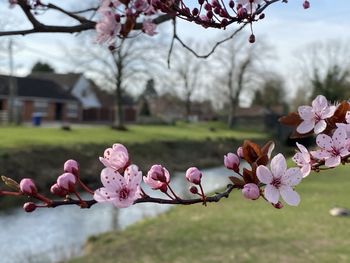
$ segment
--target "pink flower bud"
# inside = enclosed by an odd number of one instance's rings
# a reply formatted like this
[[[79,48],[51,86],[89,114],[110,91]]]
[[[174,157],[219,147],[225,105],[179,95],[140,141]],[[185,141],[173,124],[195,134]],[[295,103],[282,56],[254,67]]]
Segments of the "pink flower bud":
[[[57,181],[57,185],[63,189],[70,192],[74,192],[75,190],[76,177],[71,173],[65,173],[58,177]]]
[[[65,197],[68,193],[68,191],[63,189],[56,183],[57,184],[52,185],[50,189],[50,192],[55,195],[62,197]]]
[[[198,188],[196,186],[192,185],[189,189],[189,191],[193,194],[197,194],[198,192]]]
[[[304,1],[303,6],[304,9],[306,9],[310,8],[310,2],[308,1]]]
[[[190,182],[194,184],[200,184],[201,180],[202,174],[198,169],[199,168],[194,167],[190,167],[186,172],[186,179]]]
[[[244,154],[243,156],[243,147],[239,147],[237,150],[237,154],[239,158],[243,158]]]
[[[20,185],[20,190],[23,194],[30,195],[34,195],[38,192],[33,180],[29,178],[25,178],[21,180]]]
[[[260,192],[259,188],[256,184],[252,183],[247,183],[249,184],[245,184],[242,190],[242,193],[244,197],[251,200],[255,200],[259,198],[260,194]]]
[[[27,212],[33,212],[37,207],[35,203],[31,202],[27,202],[23,205],[23,209]]]
[[[75,175],[75,176],[79,176],[79,165],[77,161],[70,159],[71,160],[67,160],[64,164],[64,172],[69,173],[71,173]]]
[[[228,153],[228,154],[224,156],[224,163],[225,167],[232,170],[236,172],[239,172],[240,159],[239,158],[236,154],[232,153]]]
[[[153,165],[149,171],[148,172],[146,177],[144,177],[144,182],[148,185],[154,190],[164,188],[164,184],[166,187],[166,184],[170,182],[170,175],[167,169],[160,165]]]

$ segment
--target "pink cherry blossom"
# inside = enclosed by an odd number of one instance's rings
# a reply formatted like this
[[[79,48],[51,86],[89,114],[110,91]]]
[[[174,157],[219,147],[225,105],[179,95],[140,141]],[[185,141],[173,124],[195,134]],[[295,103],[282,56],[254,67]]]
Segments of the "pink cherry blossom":
[[[107,42],[107,44],[111,44],[114,42],[114,38],[118,35],[121,29],[121,25],[116,19],[114,13],[110,12],[104,12],[101,20],[97,22],[96,26],[96,30],[97,34],[96,41],[99,43],[103,43]]]
[[[259,5],[263,4],[264,2],[264,0],[236,0],[237,6],[242,6],[240,7],[246,8],[249,14],[255,12]]]
[[[35,184],[33,180],[29,178],[25,178],[20,181],[20,191],[23,193],[27,195],[34,195],[38,192]]]
[[[258,166],[256,174],[261,183],[266,184],[264,191],[264,195],[267,200],[273,204],[277,204],[279,200],[279,196],[281,195],[284,201],[288,204],[293,206],[297,206],[300,201],[300,197],[298,193],[292,188],[301,182],[302,178],[302,174],[299,168],[291,168],[287,169],[287,166],[285,158],[282,154],[278,154],[271,160],[270,169],[263,165]]]
[[[243,156],[243,147],[240,146],[237,150],[237,155],[239,158],[243,158],[244,154]]]
[[[65,173],[63,174],[57,178],[57,185],[61,188],[65,190],[70,192],[74,192],[75,191],[76,177],[71,173]]]
[[[151,19],[146,19],[143,23],[143,29],[142,29],[144,33],[150,36],[152,36],[158,33],[156,31],[157,25],[154,23],[153,23]]]
[[[107,167],[109,167],[115,170],[122,170],[126,168],[124,167],[127,167],[129,163],[129,155],[127,150],[125,146],[121,144],[114,144],[111,148],[107,148],[104,152],[104,157],[100,157],[99,160]]]
[[[327,126],[325,119],[329,118],[333,116],[337,106],[329,106],[326,98],[322,95],[318,95],[313,101],[311,106],[301,106],[297,109],[300,116],[303,120],[296,129],[298,133],[303,134],[307,133],[314,130],[315,134],[318,134],[325,130]]]
[[[202,174],[199,170],[198,168],[194,167],[190,167],[186,172],[186,179],[190,182],[194,184],[200,184],[201,182]]]
[[[126,168],[123,177],[119,172],[112,169],[108,167],[103,169],[101,173],[101,181],[104,187],[97,189],[94,194],[94,199],[98,202],[110,202],[115,206],[119,208],[125,208],[130,206],[134,204],[135,200],[141,197],[141,190],[140,186],[142,179],[142,173],[136,165],[131,165]]]
[[[162,166],[160,165],[153,165],[149,171],[148,172],[146,177],[144,177],[144,182],[153,189],[155,190],[159,189],[163,189],[170,181],[170,174],[168,170]]]
[[[256,184],[252,183],[247,183],[249,184],[245,184],[242,190],[242,193],[244,197],[251,200],[255,200],[259,198],[260,194],[260,190],[258,186]]]
[[[64,172],[72,173],[73,174],[77,176],[79,175],[79,166],[78,162],[72,159],[68,160],[64,163]]]
[[[349,139],[350,137],[350,111],[347,111],[346,116],[345,114],[345,119],[346,123],[336,123],[337,127],[344,128],[346,130],[347,136]]]
[[[297,143],[296,144],[299,149],[299,151],[294,155],[292,159],[301,169],[301,170],[303,177],[305,177],[309,175],[311,171],[311,166],[312,160],[309,152],[306,148],[306,147],[301,144]]]
[[[316,141],[317,145],[322,149],[315,151],[311,151],[311,155],[317,159],[325,160],[325,166],[329,167],[333,167],[338,166],[341,162],[341,158],[346,156],[350,154],[350,153],[347,147],[348,146],[347,142],[348,142],[346,133],[345,129],[341,128],[337,128],[334,133],[332,137],[325,134],[321,134],[317,136]]]
[[[224,156],[224,163],[225,167],[232,170],[236,172],[239,172],[240,159],[239,158],[236,154],[232,153],[228,153],[228,154]]]
[[[147,1],[148,0],[135,0],[133,4],[133,7],[139,12],[143,12],[147,10],[149,6],[149,5]]]

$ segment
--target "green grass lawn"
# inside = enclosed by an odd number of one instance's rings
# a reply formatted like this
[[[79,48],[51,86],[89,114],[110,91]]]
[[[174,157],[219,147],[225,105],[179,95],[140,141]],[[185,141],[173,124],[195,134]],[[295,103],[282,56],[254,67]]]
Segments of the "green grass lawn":
[[[78,128],[73,127],[72,131],[65,131],[58,128],[45,128],[23,127],[0,127],[0,148],[4,148],[21,147],[37,145],[63,145],[67,146],[75,144],[86,144],[93,143],[97,144],[104,143],[109,144],[117,142],[131,143],[136,142],[145,142],[155,140],[203,140],[209,138],[234,138],[238,139],[251,138],[262,138],[266,137],[266,133],[248,131],[244,129],[229,130],[222,123],[210,123],[189,124],[181,123],[175,126],[171,126],[149,125],[145,126],[137,125],[130,125],[127,132],[113,130],[108,127],[90,127]]]
[[[86,249],[88,254],[82,258],[73,260],[72,262],[134,263],[156,263],[173,262],[180,263],[199,262],[203,263],[222,262],[325,262],[350,262],[350,218],[331,217],[328,210],[335,205],[350,207],[350,169],[346,167],[339,167],[338,169],[311,175],[302,182],[297,189],[303,199],[299,207],[286,207],[281,210],[275,209],[263,200],[253,201],[244,200],[239,192],[232,194],[230,198],[217,204],[211,204],[206,208],[200,205],[185,207],[177,207],[156,218],[148,219],[130,227],[126,231],[109,233],[96,237],[92,237]]]

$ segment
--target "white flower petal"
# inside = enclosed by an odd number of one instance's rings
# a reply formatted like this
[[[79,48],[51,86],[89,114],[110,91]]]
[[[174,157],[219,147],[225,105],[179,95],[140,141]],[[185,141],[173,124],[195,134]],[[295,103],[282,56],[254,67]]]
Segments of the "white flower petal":
[[[289,205],[293,206],[297,206],[300,202],[300,198],[299,194],[290,187],[288,186],[284,186],[280,187],[280,193],[284,201]]]
[[[271,171],[274,176],[274,177],[278,177],[282,176],[285,172],[287,168],[286,160],[284,156],[280,153],[273,157],[273,158],[270,165]]]
[[[300,168],[289,168],[283,175],[281,179],[282,183],[282,184],[291,186],[295,186],[295,185],[299,184],[302,179],[302,174]]]
[[[274,186],[269,184],[265,186],[264,194],[265,198],[270,202],[274,204],[278,203],[279,199],[279,194],[280,196],[279,190]]]
[[[324,150],[319,150],[315,151],[312,151],[310,152],[313,157],[320,160],[327,158],[331,157],[330,156],[330,153]]]
[[[328,102],[326,98],[322,95],[318,95],[312,102],[312,106],[315,112],[320,112],[325,109],[328,105]]]
[[[325,160],[325,166],[330,167],[334,167],[338,166],[341,162],[341,157],[339,156],[336,156],[328,158]]]
[[[311,106],[301,106],[299,107],[298,108],[298,112],[300,116],[303,120],[310,120],[314,118],[314,113]]]
[[[311,170],[311,165],[309,164],[305,165],[301,168],[301,172],[304,179],[306,177],[310,174]]]
[[[319,121],[315,124],[314,131],[315,134],[318,134],[322,132],[327,128],[327,123],[325,122],[327,121],[321,120]]]
[[[105,188],[110,191],[114,191],[114,192],[121,188],[126,184],[125,180],[126,179],[122,176],[116,171],[111,168],[104,168],[101,172],[101,181]]]
[[[333,143],[336,149],[340,149],[345,147],[346,143],[347,135],[346,130],[343,128],[337,128],[334,133],[332,137]]]
[[[330,106],[325,109],[323,111],[321,115],[321,117],[322,119],[326,119],[332,117],[334,114],[336,110],[336,106]]]
[[[309,132],[314,128],[315,124],[314,120],[305,120],[301,123],[300,123],[296,130],[297,132],[301,134],[305,134]]]
[[[331,137],[325,134],[319,134],[316,138],[316,142],[319,147],[328,151],[332,151],[333,149],[333,141]]]
[[[103,187],[98,189],[94,192],[94,196],[93,197],[95,201],[100,202],[109,202],[116,198],[116,194],[115,192],[111,192],[106,189],[106,188]]]
[[[345,118],[347,123],[350,124],[350,111],[347,111]]]
[[[261,183],[268,184],[272,182],[273,178],[272,174],[269,169],[265,166],[264,165],[260,165],[257,169],[256,173],[258,178]]]

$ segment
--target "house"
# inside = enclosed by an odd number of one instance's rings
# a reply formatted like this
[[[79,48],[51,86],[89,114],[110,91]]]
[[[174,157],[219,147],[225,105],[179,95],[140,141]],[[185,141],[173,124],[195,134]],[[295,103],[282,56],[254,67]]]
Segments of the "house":
[[[108,123],[113,122],[115,111],[115,96],[110,92],[103,90],[99,87],[91,80],[87,78],[81,73],[70,73],[64,74],[41,72],[37,72],[30,75],[32,77],[49,80],[53,81],[59,85],[73,96],[80,102],[82,109],[82,116],[81,121],[86,122],[93,122]],[[123,104],[124,120],[128,122],[133,122],[136,118],[136,109],[132,100],[127,96],[123,96]]]
[[[68,121],[73,122],[80,121],[81,117],[81,106],[78,100],[68,92],[63,90],[59,85],[52,81],[26,77],[12,77],[15,92],[14,101],[15,110],[17,118],[21,121],[27,122],[31,121],[34,115],[40,115],[44,121]],[[4,116],[8,116],[9,108],[10,83],[11,79],[10,76],[0,75],[0,108],[1,116],[6,119]]]

